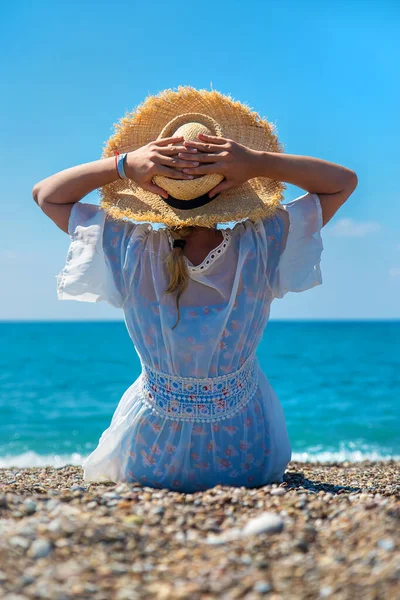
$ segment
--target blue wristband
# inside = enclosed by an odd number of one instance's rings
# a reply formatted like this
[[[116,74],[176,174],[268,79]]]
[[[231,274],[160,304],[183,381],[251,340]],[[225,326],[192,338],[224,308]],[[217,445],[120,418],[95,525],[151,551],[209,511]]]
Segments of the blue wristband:
[[[124,169],[124,164],[127,154],[128,153],[123,153],[119,155],[118,154],[117,164],[117,168],[119,176],[123,179],[128,177],[126,176]]]

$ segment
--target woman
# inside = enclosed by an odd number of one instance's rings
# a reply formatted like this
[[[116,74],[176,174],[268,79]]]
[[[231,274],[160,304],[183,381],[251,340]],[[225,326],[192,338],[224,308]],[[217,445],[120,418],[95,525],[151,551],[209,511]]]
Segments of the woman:
[[[94,302],[104,300],[124,311],[125,323],[142,362],[142,374],[124,393],[96,449],[84,461],[84,481],[137,481],[149,486],[191,492],[222,484],[253,487],[281,480],[292,455],[283,410],[266,376],[260,371],[255,352],[269,318],[271,302],[290,291],[299,292],[321,284],[320,258],[323,247],[320,232],[358,185],[354,171],[316,158],[283,154],[272,125],[244,106],[217,92],[199,91],[189,87],[149,97],[136,111],[122,119],[99,160],[66,169],[34,185],[33,197],[44,213],[72,238],[65,266],[57,278],[58,298]],[[280,204],[285,181],[308,192],[286,205]],[[102,193],[101,207],[79,201],[98,187]],[[218,229],[216,224],[238,221],[233,228]],[[167,227],[153,229],[150,222],[164,223]]]

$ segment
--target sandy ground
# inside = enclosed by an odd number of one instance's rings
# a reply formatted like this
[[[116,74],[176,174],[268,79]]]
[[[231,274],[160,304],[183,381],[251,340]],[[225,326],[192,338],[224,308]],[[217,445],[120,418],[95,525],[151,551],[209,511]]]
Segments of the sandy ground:
[[[218,486],[203,492],[185,494],[143,487],[136,483],[98,484],[82,482],[82,468],[73,466],[58,468],[0,469],[0,597],[8,600],[39,599],[61,600],[94,598],[107,600],[164,599],[274,599],[400,599],[399,504],[399,462],[382,462],[314,464],[290,462],[284,482],[251,489]]]

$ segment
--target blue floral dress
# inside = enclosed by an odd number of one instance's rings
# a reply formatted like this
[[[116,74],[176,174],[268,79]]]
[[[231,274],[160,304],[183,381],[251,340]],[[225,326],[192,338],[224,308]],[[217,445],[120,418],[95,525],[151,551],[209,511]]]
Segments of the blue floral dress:
[[[113,220],[97,205],[79,202],[72,207],[69,224],[70,245],[64,268],[57,276],[58,299],[92,302],[106,301],[123,312],[129,334],[141,360],[142,372],[122,396],[107,429],[102,433],[97,448],[83,461],[84,481],[138,481],[148,486],[192,493],[220,484],[253,487],[281,481],[292,452],[282,406],[257,360],[256,351],[269,318],[271,302],[290,291],[301,292],[322,283],[320,262],[323,246],[321,237],[322,213],[318,195],[308,193],[287,204],[280,206],[273,217],[264,220],[239,222],[232,228],[221,229],[224,240],[196,267],[185,257],[191,281],[180,300],[181,318],[177,327],[172,329],[177,317],[175,296],[164,293],[169,281],[165,260],[171,249],[172,240],[166,228],[155,229],[149,224]]]

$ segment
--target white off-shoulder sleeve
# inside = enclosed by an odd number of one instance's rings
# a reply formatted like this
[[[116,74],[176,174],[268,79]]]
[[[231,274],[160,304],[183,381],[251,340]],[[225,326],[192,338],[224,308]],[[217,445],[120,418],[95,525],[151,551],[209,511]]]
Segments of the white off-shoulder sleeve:
[[[125,275],[129,259],[127,255],[135,252],[138,248],[133,248],[131,243],[137,228],[144,232],[143,226],[128,222],[109,219],[104,209],[96,205],[77,201],[72,207],[69,220],[68,230],[71,240],[64,267],[57,276],[57,295],[59,300],[73,300],[89,302],[106,301],[115,307],[121,308],[125,303],[128,292],[127,279]]]
[[[301,292],[322,284],[322,276],[320,267],[321,255],[323,248],[323,244],[321,236],[322,223],[322,209],[318,195],[308,193],[278,208],[277,218],[281,220],[282,240],[282,248],[274,274],[272,288],[274,297],[281,298],[288,292]],[[286,216],[282,211],[287,212]]]

